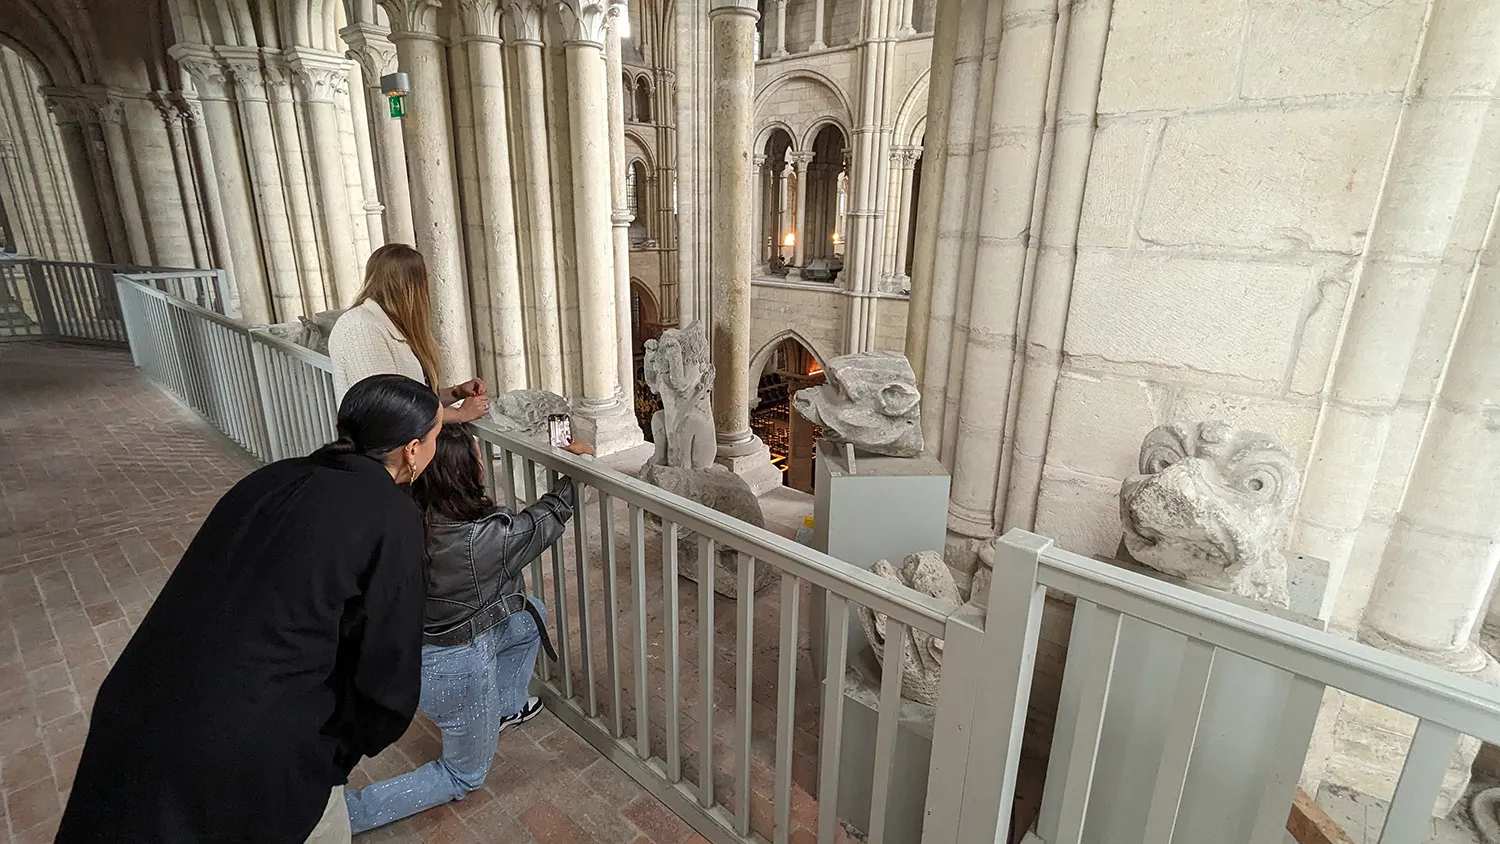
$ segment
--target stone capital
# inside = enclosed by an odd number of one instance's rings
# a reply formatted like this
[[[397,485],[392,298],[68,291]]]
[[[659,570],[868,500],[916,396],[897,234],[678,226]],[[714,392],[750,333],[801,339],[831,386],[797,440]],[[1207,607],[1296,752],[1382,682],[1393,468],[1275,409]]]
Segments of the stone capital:
[[[98,122],[98,109],[85,92],[75,89],[67,89],[48,86],[43,86],[40,91],[45,99],[48,108],[58,123],[65,125],[80,125]]]
[[[221,47],[219,51],[223,66],[232,82],[236,96],[241,100],[265,100],[267,96],[267,80],[261,57],[260,51],[254,48],[234,47]]]
[[[712,0],[708,13],[710,18],[725,15],[741,15],[747,17],[751,23],[759,19],[759,12],[757,3],[753,0]]]
[[[798,173],[802,173],[806,171],[808,166],[815,159],[815,153],[808,151],[794,151],[787,153],[787,159],[790,164],[794,165]]]
[[[387,13],[390,19],[390,36],[393,40],[416,37],[439,38],[437,10],[443,6],[442,0],[379,0],[379,4]]]
[[[350,70],[348,60],[336,54],[299,48],[293,48],[286,53],[290,59],[289,68],[301,88],[306,99],[311,102],[324,103],[334,103],[347,82]]]
[[[612,18],[617,16],[624,10],[625,4],[622,0],[558,0],[557,5],[564,33],[564,43],[569,46],[580,45],[604,49]]]
[[[503,0],[458,0],[461,32],[463,36],[498,41],[501,37],[501,19]]]
[[[768,160],[768,156],[763,154],[756,154],[752,156],[752,165],[755,172],[758,173],[764,166]]]
[[[201,101],[198,97],[189,95],[182,92],[176,92],[173,96],[173,102],[179,110],[184,120],[190,125],[204,125],[204,115]]]
[[[364,24],[353,24],[339,31],[349,48],[345,55],[361,65],[365,78],[365,85],[378,88],[380,77],[397,71],[398,65],[397,50],[389,38],[390,32],[387,28]]]
[[[169,48],[168,52],[174,58],[185,73],[193,80],[201,94],[213,99],[226,99],[229,91],[230,73],[214,50],[206,45],[190,44],[178,44]]]
[[[505,16],[507,38],[513,43],[537,46],[543,44],[543,6],[536,0],[512,0],[507,4]]]
[[[910,146],[898,146],[891,149],[891,162],[903,170],[912,170],[922,153],[922,148]]]
[[[170,91],[152,91],[147,96],[148,101],[155,107],[168,129],[183,123],[184,116]]]

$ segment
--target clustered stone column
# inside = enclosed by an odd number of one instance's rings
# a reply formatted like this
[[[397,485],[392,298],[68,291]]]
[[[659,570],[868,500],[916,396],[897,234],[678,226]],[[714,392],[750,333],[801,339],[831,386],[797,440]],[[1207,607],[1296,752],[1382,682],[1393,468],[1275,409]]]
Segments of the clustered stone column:
[[[429,273],[434,327],[446,379],[465,378],[475,371],[468,296],[457,196],[455,157],[450,128],[449,91],[443,42],[437,32],[437,0],[379,0],[391,19],[391,41],[396,45],[401,67],[411,77],[407,116],[402,121],[410,176],[416,246],[425,256]]]
[[[563,29],[569,87],[568,104],[579,320],[586,337],[581,344],[583,397],[574,411],[583,435],[604,452],[619,450],[623,442],[640,442],[644,437],[635,421],[632,405],[625,400],[619,378],[617,294],[612,237],[613,217],[609,147],[609,123],[605,52],[609,15],[618,12],[616,3],[564,0],[557,5]]]
[[[514,207],[512,203],[511,158],[503,63],[499,0],[464,0],[460,6],[469,62],[483,220],[484,246],[489,276],[487,285],[497,392],[528,387],[521,281],[519,270]]]
[[[754,239],[750,191],[755,24],[759,16],[753,0],[715,0],[709,12],[712,52],[711,90],[713,146],[717,153],[710,190],[711,206],[714,210],[712,240],[717,256],[712,273],[714,331],[711,340],[715,372],[713,406],[720,462],[743,477],[757,495],[780,484],[780,473],[770,462],[769,449],[750,429],[749,402],[753,385],[750,380],[751,278]]]
[[[629,208],[626,184],[626,168],[624,134],[624,101],[633,94],[623,87],[623,71],[619,27],[612,22],[606,36],[606,73],[609,122],[609,157],[611,173],[612,233],[614,264],[617,338],[617,362],[622,390],[633,405],[634,381],[633,339],[631,335],[630,244],[629,226],[636,218]],[[637,198],[644,194],[643,185],[637,185]]]
[[[381,89],[381,77],[397,70],[397,52],[389,37],[389,30],[367,23],[357,23],[344,28],[341,34],[350,48],[349,53],[361,66],[367,101],[367,112],[371,120],[375,142],[373,154],[379,169],[380,198],[384,207],[381,217],[384,228],[384,242],[413,244],[415,240],[410,189],[403,132],[400,121],[388,117],[386,98]]]
[[[65,260],[87,260],[97,247],[107,254],[108,244],[99,239],[101,223],[96,212],[91,226],[85,218],[74,181],[69,179],[68,134],[79,137],[77,119],[55,123],[48,112],[49,106],[37,92],[39,80],[19,56],[10,51],[0,51],[0,137],[6,141],[5,187],[11,198],[6,201],[13,218],[9,222],[18,247],[26,254]],[[82,158],[81,149],[71,157]],[[73,112],[53,106],[54,111]]]
[[[861,68],[858,120],[853,137],[849,223],[845,229],[845,280],[852,295],[846,337],[847,352],[872,351],[877,318],[877,291],[885,241],[886,202],[890,187],[888,160],[892,143],[894,102],[890,70],[894,53],[897,0],[871,0],[867,8],[867,36],[859,48]]]
[[[93,260],[108,262],[123,261],[128,249],[128,243],[117,208],[97,110],[85,94],[75,89],[42,88],[41,92],[57,123],[62,152],[72,176],[72,185],[89,248],[85,255],[91,255]]]
[[[522,179],[526,240],[532,337],[531,383],[539,388],[558,393],[564,392],[557,259],[553,237],[554,223],[551,169],[548,148],[543,62],[543,8],[534,0],[517,0],[508,4],[506,17],[511,25],[511,43],[515,54],[518,134],[517,160]]]
[[[795,209],[793,230],[795,234],[794,255],[793,263],[799,268],[805,265],[806,261],[808,236],[806,229],[808,222],[807,208],[809,167],[815,155],[810,151],[789,152],[789,163],[795,167],[796,179]]]
[[[289,53],[291,57],[290,67],[303,91],[310,132],[317,191],[322,212],[321,217],[327,236],[331,265],[329,269],[336,295],[335,307],[349,307],[361,288],[363,259],[354,250],[354,236],[341,149],[334,141],[341,136],[341,124],[334,100],[348,80],[348,63],[341,57],[295,47]]]

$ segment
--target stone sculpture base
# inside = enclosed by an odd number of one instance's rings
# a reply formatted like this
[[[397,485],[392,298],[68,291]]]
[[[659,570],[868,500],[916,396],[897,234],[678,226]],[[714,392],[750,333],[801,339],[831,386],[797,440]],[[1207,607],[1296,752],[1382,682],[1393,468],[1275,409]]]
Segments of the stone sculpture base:
[[[648,464],[639,471],[638,477],[669,492],[758,527],[765,528],[765,519],[758,500],[743,479],[718,466],[696,470]],[[737,599],[739,592],[738,567],[738,553],[731,549],[715,548],[714,592],[730,599]],[[678,571],[680,576],[690,581],[698,582],[700,537],[692,531],[680,530],[678,542]],[[753,587],[758,592],[777,579],[776,571],[768,565],[757,565]],[[661,527],[659,518],[647,516],[648,525],[659,531]]]
[[[867,650],[858,654],[845,676],[838,804],[838,816],[862,832],[868,832],[876,757],[876,741],[879,717],[880,675],[871,653]],[[885,840],[893,842],[921,842],[935,717],[935,707],[902,699],[897,731],[886,810]]]
[[[630,405],[621,400],[607,407],[590,407],[579,402],[574,408],[571,422],[575,437],[593,445],[597,456],[603,456],[627,450],[640,445],[646,440]]]

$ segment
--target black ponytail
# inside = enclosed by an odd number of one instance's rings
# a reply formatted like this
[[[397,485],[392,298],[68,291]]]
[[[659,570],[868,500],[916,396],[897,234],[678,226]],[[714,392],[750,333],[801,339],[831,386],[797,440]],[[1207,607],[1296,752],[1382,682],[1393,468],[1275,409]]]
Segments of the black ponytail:
[[[369,377],[355,384],[345,395],[339,409],[337,426],[338,439],[319,449],[315,456],[358,454],[382,461],[391,453],[413,441],[425,437],[437,421],[441,405],[433,390],[414,380],[400,375],[384,374]]]

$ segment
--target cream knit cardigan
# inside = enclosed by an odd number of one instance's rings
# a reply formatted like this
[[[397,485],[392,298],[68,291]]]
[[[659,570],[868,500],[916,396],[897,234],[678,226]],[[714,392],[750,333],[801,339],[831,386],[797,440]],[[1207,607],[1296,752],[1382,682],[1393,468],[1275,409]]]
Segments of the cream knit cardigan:
[[[339,318],[330,334],[328,347],[332,365],[333,384],[336,401],[341,404],[344,396],[352,385],[370,376],[380,374],[398,374],[426,383],[426,375],[405,337],[376,302],[367,299],[363,304],[347,311]]]

